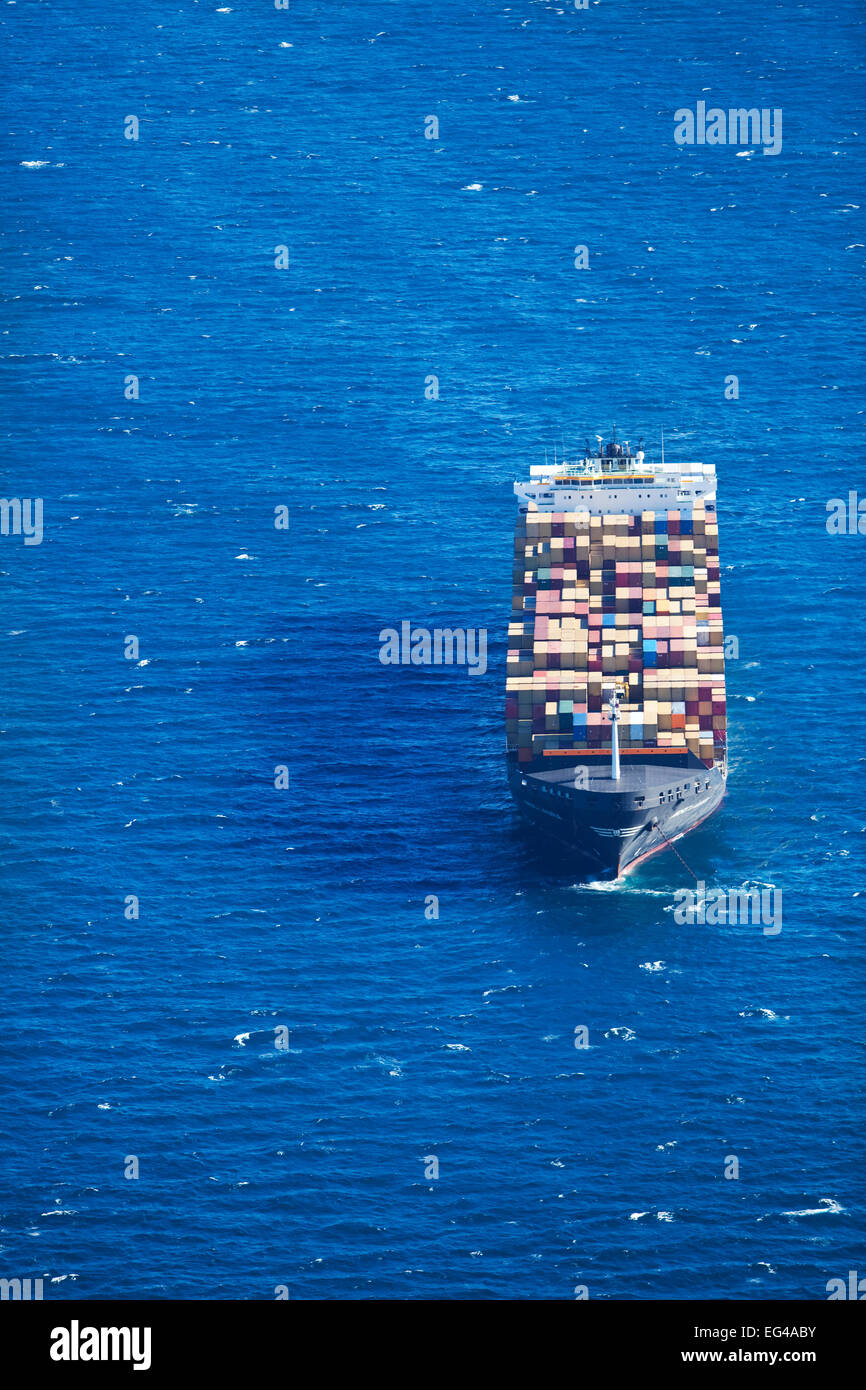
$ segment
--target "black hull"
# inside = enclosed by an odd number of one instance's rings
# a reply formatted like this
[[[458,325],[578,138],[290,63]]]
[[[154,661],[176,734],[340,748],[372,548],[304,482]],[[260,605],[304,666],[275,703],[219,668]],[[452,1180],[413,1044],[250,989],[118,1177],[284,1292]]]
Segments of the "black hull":
[[[667,763],[624,760],[620,782],[611,780],[608,766],[598,767],[598,760],[586,763],[585,775],[574,765],[551,772],[522,768],[509,756],[509,785],[518,809],[537,847],[567,864],[569,869],[599,878],[619,878],[642,861],[667,848],[713,814],[725,796],[725,769],[708,769],[696,759]],[[584,785],[575,785],[575,772]]]

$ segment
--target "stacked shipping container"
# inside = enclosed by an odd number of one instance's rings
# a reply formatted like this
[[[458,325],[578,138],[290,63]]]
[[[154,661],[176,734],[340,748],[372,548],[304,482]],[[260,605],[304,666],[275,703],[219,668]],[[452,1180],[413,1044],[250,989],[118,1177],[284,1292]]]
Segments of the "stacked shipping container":
[[[716,513],[699,504],[689,510],[601,516],[579,511],[553,512],[531,509],[519,517],[515,541],[514,596],[509,638],[506,714],[507,743],[522,764],[534,763],[548,753],[609,749],[611,729],[602,688],[616,678],[625,688],[619,727],[622,752],[640,749],[692,750],[709,768],[726,757],[724,664]]]

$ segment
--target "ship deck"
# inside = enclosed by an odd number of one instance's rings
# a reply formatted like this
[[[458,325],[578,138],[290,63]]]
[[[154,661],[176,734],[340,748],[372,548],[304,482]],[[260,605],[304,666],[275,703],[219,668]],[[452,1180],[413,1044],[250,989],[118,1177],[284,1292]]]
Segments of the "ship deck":
[[[623,761],[619,780],[613,781],[607,764],[604,771],[580,762],[577,766],[581,772],[586,771],[586,780],[582,776],[578,788],[589,791],[647,795],[665,790],[693,788],[699,782],[709,783],[712,770],[702,765],[688,767],[650,763],[634,765]],[[545,772],[530,772],[523,775],[536,781],[574,787],[576,767],[572,767]]]

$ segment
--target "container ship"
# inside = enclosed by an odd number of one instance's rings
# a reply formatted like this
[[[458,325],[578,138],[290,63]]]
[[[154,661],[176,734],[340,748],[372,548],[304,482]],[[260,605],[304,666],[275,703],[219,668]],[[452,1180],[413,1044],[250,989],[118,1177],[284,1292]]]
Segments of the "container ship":
[[[614,879],[677,841],[713,813],[723,798],[727,776],[725,680],[714,466],[664,461],[651,465],[642,448],[613,440],[586,447],[583,459],[530,467],[530,480],[513,485],[519,504],[515,538],[514,589],[507,658],[506,731],[509,784],[518,809],[539,844],[589,876]]]

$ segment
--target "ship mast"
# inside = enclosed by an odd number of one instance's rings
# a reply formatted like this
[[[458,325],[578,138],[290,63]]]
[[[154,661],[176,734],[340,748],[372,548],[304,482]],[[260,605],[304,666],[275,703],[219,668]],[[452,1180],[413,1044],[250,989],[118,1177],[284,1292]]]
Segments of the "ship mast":
[[[619,715],[619,688],[616,684],[609,689],[608,701],[611,724],[611,780],[616,781],[620,780],[620,763],[618,725]]]

